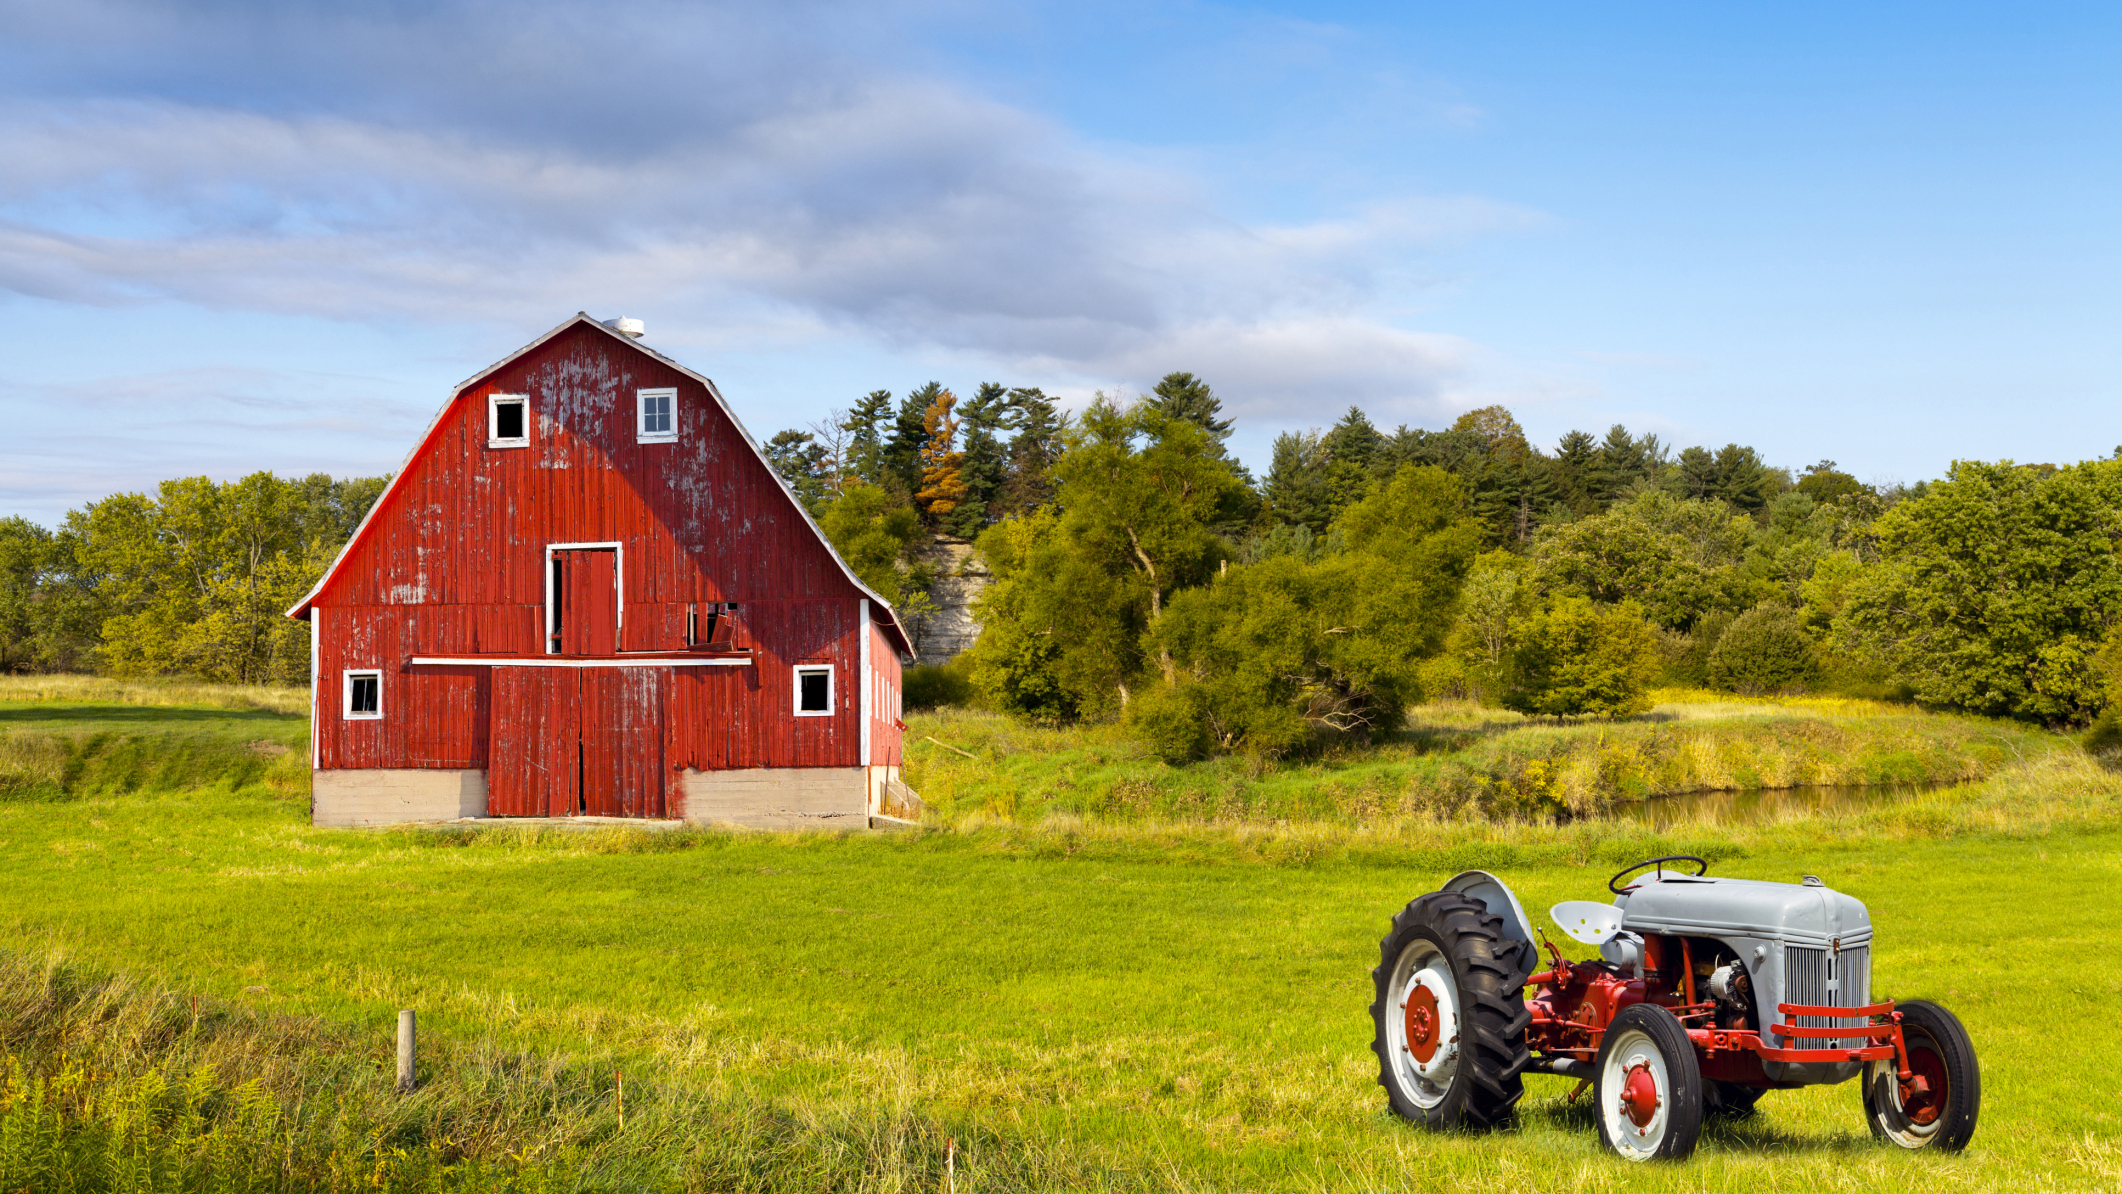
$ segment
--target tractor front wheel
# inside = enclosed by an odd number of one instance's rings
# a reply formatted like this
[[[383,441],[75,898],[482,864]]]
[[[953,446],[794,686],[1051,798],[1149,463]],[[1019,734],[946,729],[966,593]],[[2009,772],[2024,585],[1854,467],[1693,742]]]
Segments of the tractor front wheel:
[[[1906,1085],[1900,1081],[1893,1059],[1866,1063],[1862,1099],[1869,1127],[1875,1136],[1909,1149],[1932,1147],[1956,1153],[1970,1141],[1978,1118],[1980,1099],[1979,1068],[1971,1040],[1955,1015],[1931,1001],[1915,1000],[1897,1005],[1913,1078]]]
[[[1695,1050],[1685,1029],[1669,1010],[1653,1004],[1636,1004],[1625,1008],[1609,1022],[1595,1065],[1596,1118],[1601,1142],[1626,1160],[1682,1160],[1693,1153],[1703,1119],[1704,1089]]]
[[[1506,1121],[1523,1092],[1522,1074],[1530,1058],[1525,1035],[1531,1017],[1522,999],[1522,983],[1529,970],[1524,944],[1504,936],[1501,919],[1474,900],[1456,892],[1437,892],[1415,899],[1396,917],[1381,944],[1381,961],[1374,973],[1374,1049],[1381,1065],[1379,1081],[1387,1090],[1391,1109],[1402,1118],[1433,1128],[1489,1128]]]

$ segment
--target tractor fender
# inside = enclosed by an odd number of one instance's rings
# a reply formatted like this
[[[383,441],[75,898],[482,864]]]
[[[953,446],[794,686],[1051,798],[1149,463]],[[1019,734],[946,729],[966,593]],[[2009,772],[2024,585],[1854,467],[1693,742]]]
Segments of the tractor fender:
[[[1530,922],[1516,896],[1500,878],[1485,870],[1468,870],[1460,873],[1445,883],[1439,890],[1461,894],[1479,903],[1491,914],[1502,918],[1504,935],[1509,939],[1527,943],[1522,956],[1529,960],[1536,956],[1536,947]]]

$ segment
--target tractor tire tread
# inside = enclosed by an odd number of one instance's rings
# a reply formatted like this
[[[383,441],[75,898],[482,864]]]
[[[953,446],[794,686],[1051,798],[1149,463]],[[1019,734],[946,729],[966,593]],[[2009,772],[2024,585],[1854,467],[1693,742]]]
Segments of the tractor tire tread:
[[[1532,1058],[1525,1039],[1530,1016],[1521,996],[1528,972],[1525,944],[1504,936],[1502,919],[1459,892],[1433,892],[1415,899],[1391,919],[1392,929],[1380,943],[1380,961],[1373,973],[1375,999],[1370,1008],[1374,1030],[1373,1050],[1379,1061],[1378,1083],[1386,1087],[1393,1112],[1431,1128],[1487,1130],[1508,1123],[1524,1093],[1522,1077]],[[1425,935],[1450,958],[1463,1000],[1461,1031],[1463,1043],[1458,1077],[1440,1105],[1427,1111],[1402,1098],[1394,1082],[1383,1013],[1393,1006],[1393,992],[1386,990],[1399,957],[1419,932]]]

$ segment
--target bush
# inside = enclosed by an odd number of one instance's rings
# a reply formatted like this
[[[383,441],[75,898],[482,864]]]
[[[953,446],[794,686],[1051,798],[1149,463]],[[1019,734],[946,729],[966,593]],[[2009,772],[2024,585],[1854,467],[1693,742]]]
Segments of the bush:
[[[1820,666],[1800,613],[1774,604],[1762,604],[1735,619],[1718,640],[1709,655],[1707,679],[1712,686],[1748,694],[1755,694],[1803,688],[1817,679]]]
[[[2095,719],[2080,740],[2081,748],[2088,754],[2108,763],[2122,758],[2122,715],[2114,705],[2110,705]]]
[[[1214,745],[1207,728],[1203,696],[1198,685],[1187,684],[1175,687],[1161,686],[1150,689],[1130,702],[1126,715],[1127,728],[1167,764],[1180,766],[1206,756]]]
[[[1503,699],[1504,706],[1521,712],[1554,715],[1588,714],[1619,717],[1639,711],[1647,704],[1645,692],[1662,667],[1661,640],[1632,603],[1601,607],[1580,596],[1554,597],[1518,630],[1512,652],[1510,682]]]
[[[1667,683],[1685,687],[1709,686],[1709,660],[1718,642],[1733,621],[1733,616],[1725,610],[1713,610],[1702,614],[1687,637],[1687,648],[1679,657],[1668,662],[1665,677]]]
[[[976,691],[972,678],[972,660],[968,654],[961,654],[944,664],[916,666],[904,673],[902,694],[904,707],[910,710],[935,708],[941,706],[972,707],[975,703]]]

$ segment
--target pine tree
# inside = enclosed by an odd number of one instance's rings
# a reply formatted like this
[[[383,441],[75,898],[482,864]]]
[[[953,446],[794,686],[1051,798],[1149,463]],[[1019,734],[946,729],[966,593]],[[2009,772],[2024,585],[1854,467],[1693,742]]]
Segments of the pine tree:
[[[1316,534],[1323,534],[1333,518],[1335,509],[1329,495],[1325,452],[1317,432],[1284,432],[1274,440],[1271,466],[1265,487],[1265,499],[1270,510],[1281,523],[1307,527]]]
[[[1379,450],[1383,445],[1384,439],[1360,409],[1352,405],[1342,419],[1320,439],[1319,445],[1324,457],[1324,490],[1329,506],[1329,519],[1350,504],[1362,498],[1375,478],[1374,470]]]
[[[1008,396],[1016,431],[1007,445],[1008,475],[1002,491],[1002,507],[997,517],[1028,513],[1051,501],[1055,490],[1050,471],[1060,452],[1060,439],[1067,422],[1053,402],[1038,387],[1012,389]]]
[[[1633,439],[1623,425],[1614,424],[1600,445],[1598,464],[1594,474],[1593,496],[1602,509],[1621,497],[1637,480],[1654,481],[1667,465],[1667,451],[1652,433]]]
[[[926,417],[929,409],[944,391],[940,382],[932,381],[911,391],[902,399],[884,448],[884,487],[910,500],[922,486],[923,452],[927,442]]]
[[[849,434],[849,465],[857,477],[868,484],[882,485],[885,473],[885,438],[881,426],[891,412],[891,391],[880,389],[871,392],[858,402],[850,412],[842,426]]]
[[[999,433],[1013,429],[1019,421],[1016,410],[1009,403],[1007,389],[998,383],[982,383],[972,400],[964,404],[960,413],[965,435],[961,475],[966,495],[947,524],[952,533],[969,540],[993,520],[991,513],[997,506],[1008,477],[1007,454]]]
[[[804,506],[815,515],[829,495],[826,461],[827,452],[810,433],[789,429],[775,434],[764,447],[765,455],[774,469],[788,483]]]
[[[1553,477],[1557,500],[1579,516],[1596,510],[1596,501],[1593,495],[1598,459],[1597,441],[1586,432],[1574,430],[1562,436],[1553,459]]]
[[[1189,372],[1174,372],[1166,375],[1159,381],[1146,401],[1147,408],[1163,418],[1184,420],[1194,423],[1210,434],[1219,445],[1230,436],[1235,421],[1216,417],[1221,413],[1221,403],[1207,383]]]

